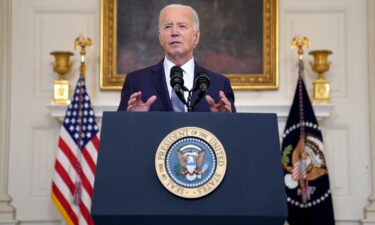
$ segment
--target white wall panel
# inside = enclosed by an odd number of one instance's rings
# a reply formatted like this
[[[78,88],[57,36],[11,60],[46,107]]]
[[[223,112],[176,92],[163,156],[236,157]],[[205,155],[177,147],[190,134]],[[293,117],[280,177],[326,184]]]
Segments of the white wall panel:
[[[48,127],[32,127],[32,144],[30,149],[31,157],[29,158],[31,162],[30,168],[31,174],[31,191],[30,195],[34,197],[43,196],[49,196],[51,188],[51,180],[53,169],[55,167],[51,167],[54,163],[54,159],[55,153],[54,149],[56,149],[58,135],[57,134],[55,127],[50,126]]]
[[[59,77],[52,69],[53,56],[49,55],[51,51],[60,50],[73,52],[76,55],[71,57],[71,61],[73,65],[72,71],[64,76],[70,80],[73,88],[78,77],[77,70],[79,63],[79,51],[73,51],[73,40],[81,34],[87,36],[92,37],[94,31],[91,24],[95,23],[96,19],[96,14],[92,12],[87,13],[81,12],[76,12],[72,13],[68,11],[64,12],[57,12],[53,13],[46,11],[36,10],[38,11],[34,11],[34,18],[33,18],[35,30],[34,31],[34,67],[35,97],[45,97],[50,98],[53,94],[53,86],[50,84]],[[93,58],[90,50],[88,50],[89,58]]]
[[[346,10],[330,10],[314,9],[307,9],[305,8],[300,10],[290,10],[286,12],[287,36],[292,37],[296,35],[307,36],[311,42],[311,47],[306,49],[305,60],[306,82],[308,90],[312,93],[312,83],[317,77],[317,73],[312,71],[310,64],[313,60],[312,56],[307,54],[312,50],[325,49],[333,51],[333,54],[328,57],[331,62],[330,70],[323,75],[332,82],[330,86],[332,96],[346,96],[346,83],[347,79],[346,66],[346,57],[347,53],[345,48],[346,44]],[[292,63],[288,69],[293,72],[287,74],[289,83],[295,83],[296,79],[296,75],[298,72],[298,68]],[[292,57],[287,61],[292,62],[297,60],[297,55],[296,53],[291,56],[289,53],[286,57]],[[294,94],[294,92],[288,92],[289,97]]]
[[[99,44],[98,40],[100,15],[99,1],[94,0],[80,1],[13,0],[13,45],[12,86],[10,160],[10,171],[9,190],[16,208],[16,216],[21,222],[43,223],[39,221],[60,221],[61,217],[54,206],[50,198],[51,181],[53,170],[55,154],[57,147],[57,140],[60,123],[49,116],[49,111],[46,106],[50,103],[53,97],[53,81],[59,77],[52,69],[52,63],[54,59],[49,52],[57,50],[72,51],[75,55],[72,59],[73,65],[72,72],[67,76],[73,89],[78,78],[79,56],[79,48],[75,51],[73,47],[74,39],[81,34],[92,39],[98,52]],[[88,54],[87,61],[87,74],[96,74],[99,60],[98,56],[93,50],[87,49]],[[95,85],[93,76],[88,76],[88,90],[92,92]]]
[[[324,133],[325,156],[328,169],[330,176],[330,180],[331,188],[335,195],[336,196],[350,196],[350,189],[349,166],[349,158],[348,146],[349,136],[347,128],[341,128],[339,129],[327,129]]]

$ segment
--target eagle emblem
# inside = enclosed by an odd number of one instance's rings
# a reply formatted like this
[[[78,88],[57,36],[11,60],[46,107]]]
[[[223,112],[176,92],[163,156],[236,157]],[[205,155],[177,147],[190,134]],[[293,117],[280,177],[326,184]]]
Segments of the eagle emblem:
[[[183,148],[177,150],[176,152],[178,157],[179,163],[183,170],[178,170],[179,175],[185,176],[187,180],[192,181],[196,179],[201,179],[201,175],[207,170],[208,166],[207,164],[202,165],[204,161],[205,151],[198,146],[189,144],[191,145],[188,145],[181,147]]]

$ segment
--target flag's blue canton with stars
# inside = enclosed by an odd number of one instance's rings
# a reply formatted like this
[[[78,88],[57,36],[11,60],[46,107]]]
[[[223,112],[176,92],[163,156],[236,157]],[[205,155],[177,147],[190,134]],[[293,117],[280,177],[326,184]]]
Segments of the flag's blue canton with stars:
[[[81,147],[86,145],[89,140],[98,132],[98,128],[95,121],[95,117],[93,109],[92,110],[90,99],[87,93],[85,83],[82,77],[81,77],[78,82],[75,90],[72,102],[69,106],[64,120],[64,126],[71,136],[77,143]],[[81,105],[82,109],[79,109],[80,104],[79,103],[81,97]]]

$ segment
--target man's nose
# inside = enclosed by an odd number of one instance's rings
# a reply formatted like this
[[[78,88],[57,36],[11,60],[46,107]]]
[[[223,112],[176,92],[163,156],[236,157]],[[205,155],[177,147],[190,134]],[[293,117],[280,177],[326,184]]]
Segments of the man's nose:
[[[179,31],[177,26],[173,26],[171,32],[172,36],[178,36],[179,35]]]

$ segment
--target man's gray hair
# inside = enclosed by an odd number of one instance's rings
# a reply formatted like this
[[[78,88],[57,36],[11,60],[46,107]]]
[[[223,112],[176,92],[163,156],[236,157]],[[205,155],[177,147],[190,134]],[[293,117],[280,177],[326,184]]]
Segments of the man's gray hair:
[[[171,4],[166,6],[160,11],[159,18],[159,30],[161,29],[162,25],[162,20],[161,22],[162,16],[163,14],[166,9],[180,7],[189,8],[187,9],[191,10],[193,19],[193,24],[195,31],[199,31],[199,18],[197,13],[191,6],[179,4]]]

